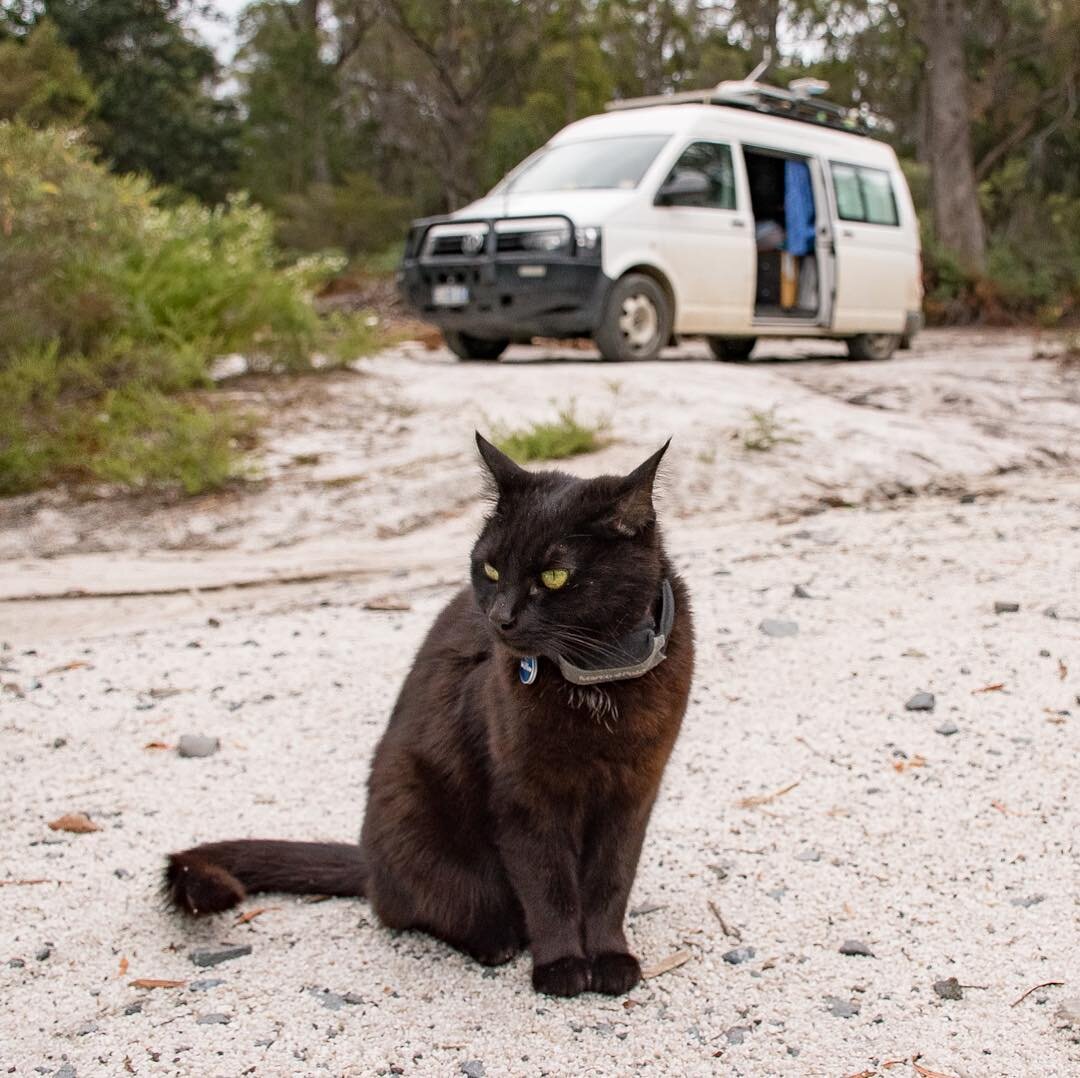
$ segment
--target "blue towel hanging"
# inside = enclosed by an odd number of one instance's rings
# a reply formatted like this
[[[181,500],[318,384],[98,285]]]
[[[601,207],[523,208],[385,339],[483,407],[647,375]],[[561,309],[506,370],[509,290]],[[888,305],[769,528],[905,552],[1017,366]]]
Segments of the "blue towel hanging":
[[[815,249],[815,211],[810,171],[805,161],[785,160],[785,190],[784,201],[786,221],[786,233],[785,250],[796,256],[805,256]]]

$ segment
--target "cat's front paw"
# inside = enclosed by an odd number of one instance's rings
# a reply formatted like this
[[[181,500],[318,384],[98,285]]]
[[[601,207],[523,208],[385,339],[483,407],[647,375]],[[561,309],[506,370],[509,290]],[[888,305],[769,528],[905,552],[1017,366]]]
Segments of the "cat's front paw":
[[[608,952],[593,956],[591,967],[591,987],[593,991],[611,995],[619,995],[631,991],[641,980],[641,969],[638,959],[629,953]]]
[[[517,956],[523,948],[523,943],[515,931],[508,929],[492,932],[472,940],[467,948],[470,955],[478,962],[486,966],[497,966],[505,964]]]
[[[536,991],[544,994],[563,997],[574,997],[590,988],[590,963],[583,957],[568,956],[533,967],[532,980],[533,986]]]

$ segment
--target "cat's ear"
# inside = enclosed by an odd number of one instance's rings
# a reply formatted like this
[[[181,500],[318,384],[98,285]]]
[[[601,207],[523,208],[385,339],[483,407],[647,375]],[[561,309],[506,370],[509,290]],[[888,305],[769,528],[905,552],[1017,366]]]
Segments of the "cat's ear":
[[[603,529],[623,537],[634,536],[655,522],[656,517],[652,498],[655,479],[661,461],[670,443],[670,437],[662,447],[626,476],[617,482],[615,496],[594,523]]]
[[[477,431],[475,435],[478,450],[499,492],[504,492],[512,487],[519,486],[529,479],[530,473],[521,467],[487,440]]]

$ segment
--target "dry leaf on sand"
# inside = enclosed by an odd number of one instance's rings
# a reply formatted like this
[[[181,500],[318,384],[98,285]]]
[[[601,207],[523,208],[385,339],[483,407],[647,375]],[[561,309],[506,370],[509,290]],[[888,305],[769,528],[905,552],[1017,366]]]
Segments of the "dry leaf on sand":
[[[92,821],[86,814],[78,812],[74,813],[68,813],[48,823],[50,829],[56,831],[64,831],[74,833],[88,833],[101,830],[100,826]]]

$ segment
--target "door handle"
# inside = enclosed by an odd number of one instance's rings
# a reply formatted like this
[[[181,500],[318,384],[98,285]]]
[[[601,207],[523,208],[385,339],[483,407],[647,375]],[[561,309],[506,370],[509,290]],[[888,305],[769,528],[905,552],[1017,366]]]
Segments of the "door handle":
[[[854,238],[854,232],[849,229],[842,229],[841,232],[842,237],[847,238]]]
[[[742,228],[745,227],[746,223],[744,219],[733,219],[731,222],[732,227]]]

